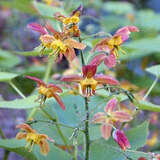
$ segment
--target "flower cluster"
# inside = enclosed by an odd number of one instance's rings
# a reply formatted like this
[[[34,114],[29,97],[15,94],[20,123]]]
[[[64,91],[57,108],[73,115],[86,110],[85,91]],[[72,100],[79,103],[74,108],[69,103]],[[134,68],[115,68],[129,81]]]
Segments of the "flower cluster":
[[[81,52],[82,65],[81,70],[81,74],[63,75],[60,79],[61,82],[69,82],[70,87],[74,88],[76,91],[72,93],[76,95],[78,94],[83,96],[87,101],[90,96],[96,96],[96,89],[100,86],[104,87],[109,86],[120,87],[120,83],[114,78],[112,76],[97,72],[98,66],[103,62],[108,68],[116,66],[116,61],[119,55],[119,52],[125,53],[121,47],[122,44],[128,39],[131,32],[139,32],[138,28],[134,26],[126,26],[116,31],[114,35],[103,39],[95,45],[95,47],[90,51],[92,52],[96,51],[103,52],[96,56],[87,64],[83,61],[83,53]],[[73,73],[77,68],[78,63],[76,60],[76,67],[72,66],[71,63],[76,58],[75,49],[81,50],[81,51],[85,49],[86,45],[81,42],[81,35],[80,30],[78,26],[82,12],[83,7],[80,5],[77,9],[72,12],[68,18],[60,13],[55,13],[54,18],[62,23],[62,32],[57,31],[48,23],[44,26],[36,23],[32,23],[28,25],[29,28],[35,31],[40,33],[41,49],[42,56],[44,52],[49,54],[48,58],[52,56],[56,57],[56,62],[61,60],[64,55],[69,62],[72,69],[68,73]],[[104,112],[99,112],[94,115],[92,119],[93,124],[101,123],[101,134],[104,139],[107,140],[110,138],[113,128],[113,138],[119,145],[122,150],[127,150],[125,149],[130,148],[130,144],[126,136],[123,131],[119,129],[123,122],[127,123],[133,119],[132,114],[127,111],[120,108],[118,102],[117,98],[112,98],[107,104],[104,108]],[[47,142],[49,139],[47,135],[38,133],[27,124],[21,124],[16,127],[22,130],[16,135],[17,139],[26,139],[27,143],[26,148],[30,147],[30,151],[32,151],[33,145],[36,144],[40,147],[42,154],[46,155],[49,151],[49,146]],[[38,84],[38,91],[39,95],[37,100],[40,100],[40,105],[43,105],[46,101],[48,99],[53,97],[64,111],[66,108],[59,94],[64,91],[58,86],[52,83],[47,84],[41,80],[35,77],[29,76],[25,77],[34,81]],[[77,86],[80,86],[80,93]],[[78,41],[74,38],[79,38],[79,41]],[[51,1],[47,1],[45,2],[51,3]],[[85,122],[88,123],[89,119]]]
[[[108,140],[110,138],[112,129],[114,125],[118,122],[122,123],[123,122],[128,122],[132,120],[132,116],[128,113],[124,111],[118,110],[118,100],[116,98],[112,98],[107,104],[104,109],[104,112],[99,112],[94,115],[92,121],[92,123],[100,123],[101,125],[101,134],[104,139]],[[118,141],[118,145],[120,143],[121,148],[125,150],[127,146],[128,147],[129,147],[128,143],[123,143],[124,145],[123,147],[120,141],[119,136],[122,135],[117,133],[122,133],[118,130],[117,129],[115,133],[114,131],[114,136],[113,136],[116,141]],[[120,125],[119,123],[118,125]],[[117,135],[117,139],[116,137]]]
[[[82,8],[81,6],[73,12],[71,17],[66,17],[58,13],[55,16],[56,19],[62,22],[63,25],[64,23],[63,30],[64,31],[60,32],[56,31],[48,22],[44,28],[42,25],[36,23],[32,23],[28,25],[28,29],[29,28],[40,33],[41,34],[40,39],[42,47],[42,51],[41,49],[42,54],[44,53],[45,49],[48,49],[49,50],[49,54],[50,56],[54,55],[58,60],[59,61],[62,59],[63,55],[67,58],[67,60],[71,62],[75,57],[76,57],[74,48],[75,49],[83,50],[86,46],[82,43],[79,42],[72,38],[73,37],[79,37],[80,33],[79,34],[79,30],[77,27],[77,23],[79,22],[79,18]]]

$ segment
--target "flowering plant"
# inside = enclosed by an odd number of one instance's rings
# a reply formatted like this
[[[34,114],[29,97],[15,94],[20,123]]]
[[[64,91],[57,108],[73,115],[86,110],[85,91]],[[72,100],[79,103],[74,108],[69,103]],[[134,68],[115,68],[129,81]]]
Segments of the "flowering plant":
[[[160,74],[155,73],[156,79],[147,92],[142,90],[129,82],[123,81],[113,73],[119,67],[121,54],[129,54],[127,50],[121,48],[128,40],[132,34],[135,35],[142,31],[134,25],[129,25],[122,27],[116,31],[114,35],[98,32],[96,40],[95,35],[85,35],[81,29],[79,24],[84,15],[82,5],[80,5],[67,16],[67,13],[55,12],[51,20],[46,21],[44,26],[33,21],[26,26],[30,33],[39,34],[40,45],[33,51],[36,55],[36,62],[47,64],[44,70],[44,76],[42,81],[42,75],[37,75],[27,72],[23,75],[23,79],[30,85],[24,85],[24,88],[31,87],[32,89],[28,95],[24,95],[12,81],[19,75],[15,74],[7,74],[6,82],[8,82],[22,98],[11,102],[3,103],[14,108],[24,109],[28,109],[27,115],[27,119],[16,126],[17,132],[16,139],[10,139],[6,144],[6,136],[0,143],[0,147],[4,148],[6,153],[15,152],[28,159],[33,160],[49,160],[53,159],[70,160],[103,160],[107,157],[111,160],[120,160],[125,159],[132,160],[153,159],[158,160],[160,154],[148,153],[138,149],[146,144],[148,133],[148,128],[149,122],[145,121],[137,126],[135,126],[135,122],[141,110],[146,110],[159,112],[160,110],[157,106],[145,100],[157,82]],[[66,58],[70,68],[64,72],[56,71],[64,62]],[[57,6],[64,5],[56,0],[56,4],[51,1],[44,1],[48,5]],[[95,38],[97,43],[90,44]],[[152,141],[148,141],[148,144],[152,144]],[[53,25],[53,22],[59,26]],[[4,133],[0,130],[2,135]]]

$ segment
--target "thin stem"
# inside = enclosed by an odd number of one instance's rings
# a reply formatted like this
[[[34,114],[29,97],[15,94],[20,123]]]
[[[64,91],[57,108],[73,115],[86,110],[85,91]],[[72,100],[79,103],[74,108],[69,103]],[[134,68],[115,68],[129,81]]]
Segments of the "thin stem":
[[[74,131],[75,128],[71,126],[66,125],[66,124],[54,122],[53,121],[41,120],[34,120],[32,121],[28,121],[25,123],[30,124],[37,123],[41,122],[44,123],[57,124],[64,127],[73,129]],[[83,132],[85,131],[82,129],[78,129]]]
[[[85,65],[85,60],[84,59],[83,52],[84,51],[80,50],[81,59],[82,65]],[[79,42],[82,42],[81,38],[79,36]]]
[[[44,108],[40,106],[41,107],[39,107],[42,114],[47,118],[54,122],[56,122],[56,118],[53,118],[47,111],[46,112]]]
[[[48,80],[52,70],[52,68],[54,61],[55,57],[53,56],[52,55],[48,61],[47,67],[45,73],[44,78],[44,82],[47,83],[48,83]]]
[[[14,90],[23,98],[26,98],[24,94],[18,89],[12,81],[9,82],[9,83]]]
[[[143,98],[143,100],[147,100],[146,99],[152,90],[155,86],[159,78],[160,77],[156,77],[156,78],[152,84],[147,92]]]
[[[33,118],[33,117],[37,112],[38,111],[37,107],[35,108],[33,108],[27,118],[28,121]]]
[[[59,124],[57,122],[57,118],[54,118],[47,112],[41,107],[40,106],[40,110],[46,117],[54,122],[56,122],[55,125],[59,134],[61,137],[64,143],[68,149],[68,150],[71,154],[71,151],[68,144],[66,139],[64,135],[63,134],[63,133],[60,128]]]
[[[5,151],[4,155],[3,160],[8,160],[8,159],[10,152],[10,151],[5,150]]]
[[[81,40],[81,41],[84,40],[97,36],[106,36],[111,37],[113,36],[109,33],[101,32],[99,32],[97,33],[83,37]]]
[[[89,131],[89,111],[88,102],[88,98],[86,97],[84,98],[85,102],[85,109],[86,113],[85,122],[85,131],[84,129],[85,135],[85,160],[89,160],[89,150],[90,146]],[[85,64],[84,57],[83,56],[83,52],[82,49],[80,53],[81,56],[82,66],[86,65]],[[79,42],[82,42],[81,38],[79,36]]]
[[[89,133],[89,111],[88,102],[88,98],[85,98],[85,106],[86,114],[85,129],[85,148],[86,152],[85,153],[85,160],[89,160],[89,150],[90,146]]]
[[[77,160],[78,156],[77,157],[78,153],[78,147],[77,138],[75,138],[74,140],[73,138],[74,149],[73,160]]]
[[[6,150],[5,151],[4,155],[3,160],[8,160],[9,155],[10,151]],[[6,139],[6,138],[1,128],[0,129],[0,136],[3,138],[1,139]]]
[[[6,138],[1,128],[0,129],[0,135],[2,139],[6,139]]]

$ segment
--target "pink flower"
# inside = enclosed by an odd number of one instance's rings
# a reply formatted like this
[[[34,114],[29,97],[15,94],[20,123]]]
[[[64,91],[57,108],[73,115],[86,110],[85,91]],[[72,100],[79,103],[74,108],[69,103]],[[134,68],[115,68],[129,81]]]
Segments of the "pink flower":
[[[85,65],[87,66],[83,66],[82,69],[83,76],[77,75],[71,75],[62,77],[62,79],[60,80],[67,82],[75,82],[80,84],[83,95],[87,97],[90,96],[94,95],[95,93],[96,88],[98,84],[102,84],[117,85],[120,83],[112,77],[105,75],[98,75],[96,74],[97,66],[95,65]]]
[[[101,134],[103,138],[107,140],[109,139],[111,135],[112,127],[113,126],[115,122],[128,122],[133,119],[132,118],[130,114],[126,112],[122,111],[116,110],[118,105],[118,102],[116,98],[111,99],[107,104],[105,108],[104,106],[104,111],[106,112],[99,112],[94,115],[92,121],[94,123],[98,123],[102,124],[101,127]]]
[[[119,145],[122,150],[126,150],[126,149],[131,147],[127,137],[126,136],[123,131],[122,131],[118,129],[117,129],[113,131],[113,138]]]
[[[115,66],[116,64],[116,58],[113,52],[108,55],[104,54],[105,53],[101,54],[100,54],[96,56],[91,60],[90,65],[98,65],[96,66],[100,65],[104,60],[104,64],[109,68],[111,68]]]
[[[125,52],[121,47],[122,44],[127,40],[128,40],[129,36],[131,32],[139,32],[138,28],[134,26],[126,26],[122,28],[116,31],[116,32],[112,37],[108,37],[103,39],[98,43],[96,45],[93,49],[92,52],[94,51],[103,52],[107,53],[109,55],[102,54],[99,58],[98,56],[92,61],[99,61],[96,63],[101,63],[103,60],[106,66],[107,65],[109,67],[114,67],[116,63],[116,59],[119,55],[119,51],[123,53],[125,53]],[[100,60],[97,59],[100,58]]]

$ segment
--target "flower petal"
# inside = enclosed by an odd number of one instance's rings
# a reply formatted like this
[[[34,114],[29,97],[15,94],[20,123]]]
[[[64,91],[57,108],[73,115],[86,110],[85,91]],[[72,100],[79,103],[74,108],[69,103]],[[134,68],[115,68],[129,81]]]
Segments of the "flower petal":
[[[111,135],[112,127],[110,125],[106,124],[102,124],[101,127],[101,134],[104,139],[108,140],[109,139]]]
[[[48,88],[52,89],[54,93],[55,92],[62,93],[63,91],[61,88],[56,85],[52,83],[50,84],[48,84],[47,87]]]
[[[104,112],[99,112],[95,114],[92,119],[92,123],[104,123],[106,120],[106,116]]]
[[[115,121],[126,122],[131,121],[132,120],[132,116],[128,113],[121,111],[116,111],[112,113],[112,117]]]
[[[73,61],[73,60],[76,56],[74,48],[71,48],[69,46],[65,54],[64,55],[67,59],[69,62]]]
[[[103,39],[99,42],[97,43],[95,47],[91,50],[91,54],[92,53],[95,51],[109,51],[109,49],[107,45],[107,42],[111,39],[109,38],[105,38]]]
[[[104,64],[108,67],[110,68],[115,66],[116,64],[116,57],[112,51],[111,55],[110,53],[108,57],[107,55],[106,58],[104,60]]]
[[[78,8],[73,11],[72,12],[70,16],[75,16],[73,15],[80,16],[83,10],[83,6],[81,4]]]
[[[123,27],[117,30],[117,31],[115,35],[120,35],[123,42],[124,42],[129,38],[129,34],[132,32],[139,32],[139,29],[135,26],[127,26]]]
[[[45,27],[44,27],[41,25],[37,23],[31,23],[27,25],[28,28],[33,30],[39,32],[44,35],[44,34],[48,34],[48,32]]]
[[[96,66],[100,65],[105,58],[107,56],[104,54],[100,54],[96,56],[91,60],[92,61],[88,64],[91,65],[96,65]]]
[[[63,42],[69,47],[78,49],[83,50],[86,46],[86,45],[75,40],[70,38],[67,39]]]
[[[22,123],[24,124],[17,125],[16,128],[19,128],[29,133],[36,133],[36,131],[31,128],[28,124]]]
[[[115,85],[119,85],[119,82],[117,80],[110,76],[106,75],[95,75],[94,79],[97,81],[98,81],[99,84],[104,84]]]
[[[82,81],[83,79],[83,77],[78,75],[67,75],[69,76],[65,76],[61,78],[61,81],[70,82],[75,82],[79,83],[81,79]]]
[[[53,96],[56,100],[62,109],[65,110],[66,108],[60,97],[61,96],[59,96],[56,94],[52,94]]]
[[[46,25],[46,27],[49,31],[53,33],[54,37],[59,38],[61,38],[62,34],[61,36],[61,32],[56,31],[48,22]]]
[[[23,132],[19,132],[18,134],[17,132],[16,139],[22,140],[20,139],[25,139],[27,137],[27,133]]]
[[[36,77],[28,76],[26,76],[26,78],[36,81],[38,83],[39,87],[40,85],[47,86],[44,82]]]
[[[118,33],[123,34],[130,34],[130,32],[139,32],[139,29],[135,26],[127,26],[123,27],[117,30],[116,33],[117,35],[117,33],[120,34]]]
[[[42,139],[39,144],[41,153],[44,155],[47,155],[50,150],[48,142],[44,139]]]
[[[113,99],[109,100],[105,108],[104,107],[104,111],[107,113],[110,113],[114,111],[114,110],[117,106],[118,104],[118,100],[115,98],[111,98]]]
[[[118,129],[114,130],[113,134],[113,138],[119,145],[122,150],[126,150],[126,149],[131,147],[127,137],[126,136],[123,131],[122,131]]]
[[[82,67],[83,77],[91,78],[96,74],[97,66],[95,65],[86,65]]]

